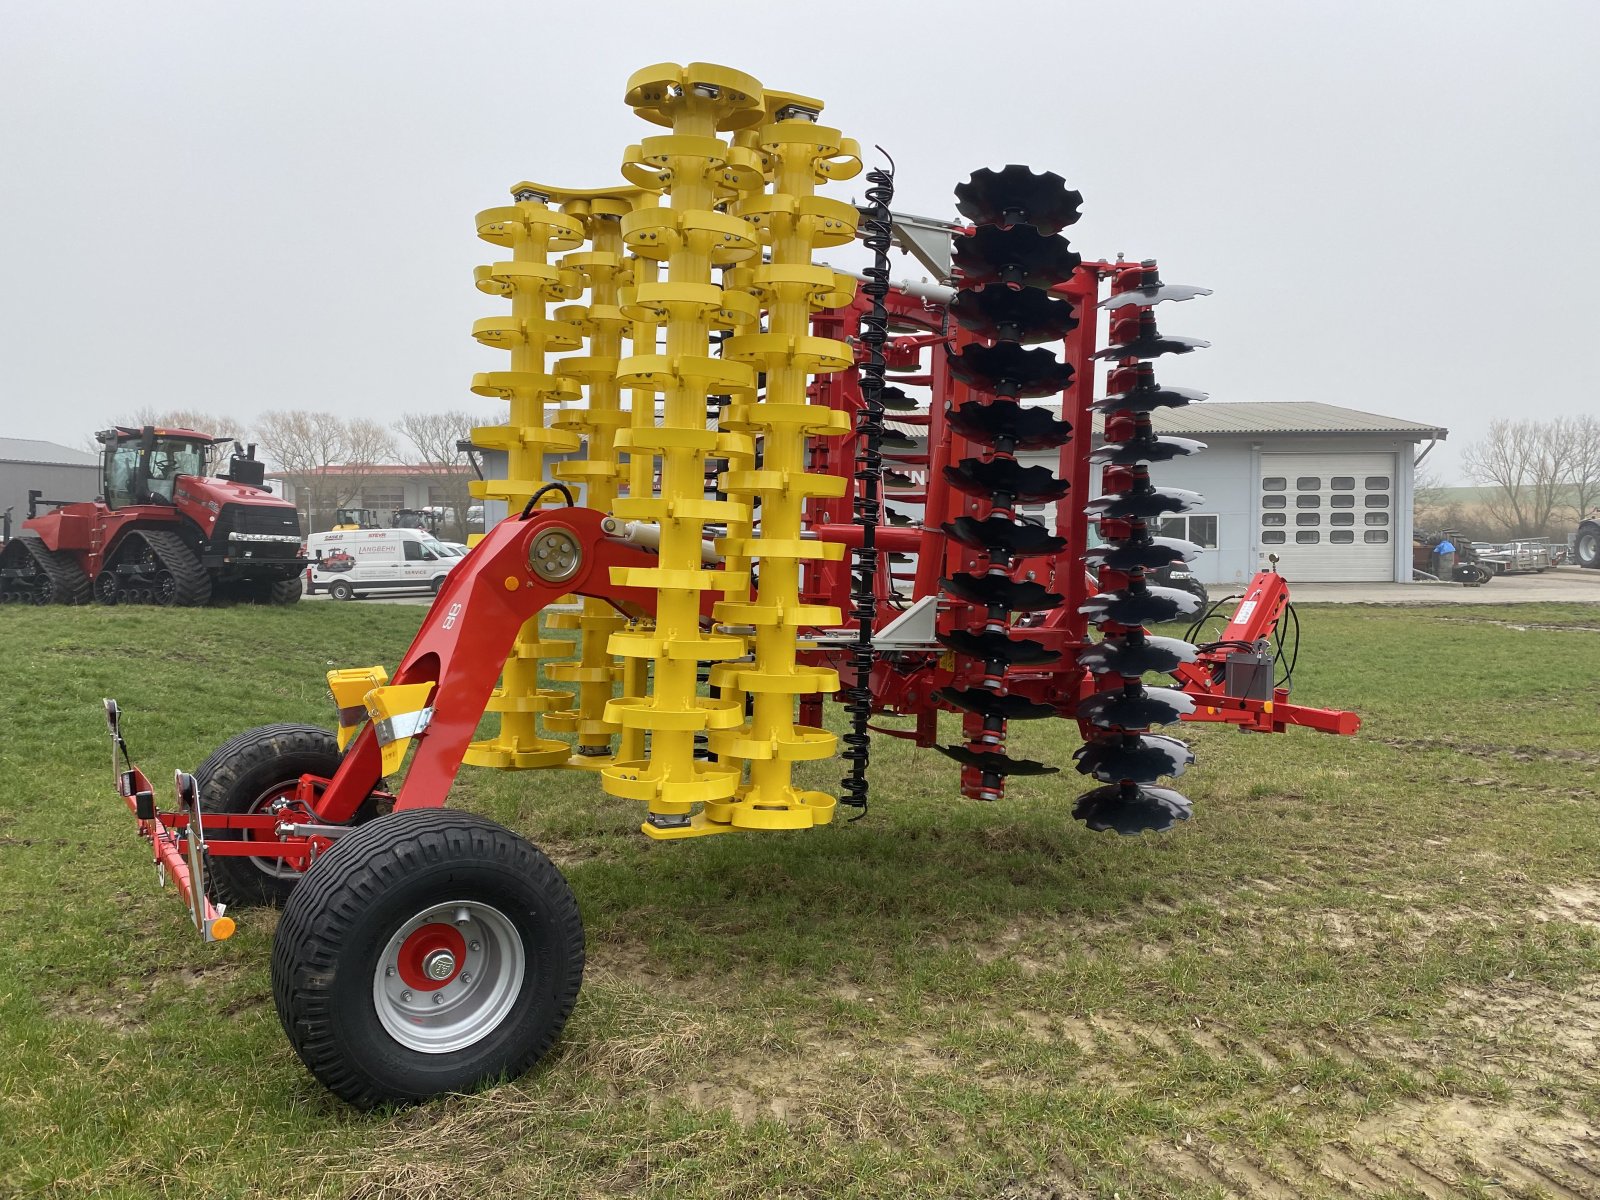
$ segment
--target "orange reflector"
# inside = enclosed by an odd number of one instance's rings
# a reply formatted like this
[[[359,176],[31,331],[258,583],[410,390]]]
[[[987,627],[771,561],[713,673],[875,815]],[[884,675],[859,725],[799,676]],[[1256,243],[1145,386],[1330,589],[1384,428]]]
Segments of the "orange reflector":
[[[210,926],[212,938],[219,941],[228,939],[235,932],[236,924],[232,917],[222,916],[212,921]]]
[[[519,580],[513,576],[507,576],[504,581],[505,589],[509,592],[513,592],[519,589]]]

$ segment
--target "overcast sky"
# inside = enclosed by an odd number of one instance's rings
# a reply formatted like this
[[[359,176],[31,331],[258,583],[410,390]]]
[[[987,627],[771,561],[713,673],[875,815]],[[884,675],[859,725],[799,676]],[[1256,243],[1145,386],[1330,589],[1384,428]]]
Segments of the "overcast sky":
[[[615,185],[622,147],[652,130],[620,103],[629,73],[651,62],[704,60],[738,67],[772,87],[824,97],[827,122],[898,160],[901,210],[952,216],[951,187],[976,168],[1016,162],[1061,173],[1086,199],[1072,242],[1087,256],[1160,257],[1166,279],[1214,287],[1214,297],[1160,310],[1167,331],[1210,338],[1215,348],[1165,368],[1164,380],[1207,388],[1218,401],[1316,400],[1449,426],[1450,442],[1435,453],[1448,477],[1493,416],[1594,412],[1600,304],[1600,36],[1596,0],[971,4],[523,3],[487,7],[390,0],[384,2],[0,3],[0,433],[80,444],[86,432],[141,406],[198,408],[248,419],[268,408],[318,408],[376,417],[429,408],[493,409],[466,391],[472,372],[504,366],[504,354],[473,343],[470,322],[505,307],[473,289],[471,268],[495,253],[474,236],[473,217],[523,177],[571,186]]]

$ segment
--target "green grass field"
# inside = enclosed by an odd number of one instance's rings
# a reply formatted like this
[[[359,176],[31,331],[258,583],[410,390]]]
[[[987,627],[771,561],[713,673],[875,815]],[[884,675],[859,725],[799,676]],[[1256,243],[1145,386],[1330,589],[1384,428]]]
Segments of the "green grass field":
[[[1183,780],[1197,819],[1169,835],[1126,840],[1088,833],[1068,815],[1078,775],[1018,780],[998,807],[959,799],[953,763],[880,738],[870,817],[811,832],[654,844],[637,833],[640,812],[576,773],[464,774],[455,799],[527,834],[566,870],[586,914],[591,964],[580,1004],[555,1055],[521,1081],[412,1109],[361,1115],[330,1099],[302,1068],[279,1031],[267,977],[274,912],[241,910],[238,936],[207,948],[155,878],[111,785],[100,697],[117,697],[135,756],[158,782],[242,728],[283,719],[332,722],[322,678],[329,667],[395,662],[423,610],[397,606],[310,604],[286,611],[1,610],[0,812],[0,1194],[30,1197],[976,1196],[1031,1200],[1089,1197],[1579,1197],[1600,1191],[1600,607],[1306,608],[1296,699],[1362,711],[1367,727],[1354,739],[1187,728],[1201,761]],[[1014,748],[1064,764],[1078,739],[1068,725],[1016,724]],[[831,788],[838,764],[818,764],[805,778]]]

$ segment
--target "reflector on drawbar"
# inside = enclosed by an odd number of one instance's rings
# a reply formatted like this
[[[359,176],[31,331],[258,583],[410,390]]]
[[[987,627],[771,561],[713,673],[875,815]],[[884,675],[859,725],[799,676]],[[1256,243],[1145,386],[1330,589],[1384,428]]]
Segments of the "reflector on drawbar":
[[[974,632],[966,630],[954,630],[949,633],[937,635],[937,640],[957,653],[985,661],[1003,661],[1010,665],[1030,665],[1056,661],[1062,656],[1059,652],[1047,649],[1042,643],[1029,639],[1013,639],[1002,633],[992,631]]]
[[[964,746],[936,746],[940,752],[965,766],[974,768],[985,774],[1004,776],[1036,776],[1057,773],[1060,768],[1037,761],[1013,759],[1003,753],[974,751]]]
[[[1142,362],[1136,365],[1136,380],[1133,387],[1118,393],[1111,394],[1093,403],[1094,410],[1105,413],[1127,410],[1137,413],[1148,413],[1159,408],[1175,408],[1205,400],[1209,394],[1196,389],[1158,386],[1152,363]]]
[[[1127,780],[1137,783],[1151,783],[1164,776],[1179,776],[1196,760],[1186,743],[1178,739],[1156,734],[1113,734],[1104,738],[1085,743],[1074,754],[1078,771],[1101,781],[1112,783]]]
[[[1202,339],[1173,335],[1164,335],[1159,330],[1153,313],[1147,309],[1141,311],[1137,333],[1132,340],[1109,346],[1094,353],[1093,357],[1112,360],[1128,358],[1151,359],[1170,354],[1181,354],[1208,347],[1210,343]]]
[[[947,358],[952,377],[978,390],[1000,396],[1020,398],[1034,398],[1061,393],[1070,384],[1074,374],[1073,366],[1057,359],[1053,352],[1045,348],[1026,349],[1016,342],[1001,342],[992,346],[972,342]]]
[[[1109,442],[1090,452],[1090,462],[1103,465],[1128,466],[1170,461],[1178,457],[1190,455],[1206,449],[1206,444],[1197,440],[1168,436],[1156,436],[1147,438],[1136,438],[1122,442]]]
[[[1191,561],[1201,553],[1202,547],[1194,543],[1178,539],[1146,537],[1094,547],[1086,551],[1082,557],[1085,564],[1091,567],[1102,567],[1121,572],[1158,569],[1165,566]]]
[[[1197,646],[1181,639],[1151,636],[1134,632],[1126,635],[1111,636],[1082,650],[1077,657],[1078,664],[1095,674],[1115,674],[1127,677],[1141,676],[1147,673],[1169,673],[1182,664],[1194,662],[1198,654]]]
[[[1001,400],[988,404],[969,401],[957,407],[947,407],[946,416],[951,427],[971,440],[993,447],[1005,440],[1013,450],[1053,449],[1062,445],[1071,437],[1071,424],[1057,419],[1048,409],[1021,405],[1009,400]]]
[[[1112,622],[1123,625],[1138,626],[1194,616],[1202,606],[1200,599],[1188,592],[1169,588],[1147,586],[1100,593],[1087,599],[1079,611],[1088,615],[1094,623]]]
[[[885,385],[880,390],[880,399],[884,408],[889,411],[898,411],[903,412],[916,411],[919,406],[916,400],[898,387],[891,385]]]
[[[1194,712],[1195,703],[1187,694],[1177,689],[1148,687],[1135,684],[1120,690],[1098,693],[1087,698],[1078,705],[1076,715],[1101,727],[1135,729],[1174,723],[1183,715]]]
[[[1008,611],[1041,611],[1057,607],[1064,602],[1064,597],[1035,582],[1018,582],[1000,574],[977,575],[959,573],[941,580],[942,587],[952,595],[978,605],[1003,607]]]
[[[980,688],[961,689],[943,688],[935,692],[936,697],[964,710],[976,713],[986,718],[997,717],[1009,720],[1041,719],[1055,715],[1056,710],[1049,705],[1039,704],[1017,695],[997,695],[988,689]]]
[[[1071,302],[1054,298],[1047,292],[1036,289],[1011,290],[1000,286],[958,292],[948,307],[949,314],[965,328],[978,335],[992,340],[1034,343],[1059,339],[1078,325]]]
[[[985,168],[974,172],[967,183],[955,185],[956,210],[976,224],[992,224],[1007,228],[1019,224],[1031,225],[1042,234],[1053,234],[1079,220],[1082,197],[1079,192],[1067,188],[1064,179],[1051,171],[1036,175],[1027,166],[1012,164],[998,171]]]
[[[1074,805],[1073,816],[1083,821],[1094,831],[1113,831],[1125,836],[1169,830],[1178,822],[1191,819],[1192,803],[1173,789],[1145,786],[1124,782],[1095,789],[1082,795]]]
[[[1081,262],[1081,256],[1072,250],[1064,237],[1041,234],[1027,224],[1007,228],[981,223],[969,234],[952,238],[952,265],[959,274],[961,287],[975,287],[993,284],[1015,287],[1048,288],[1069,279]]]
[[[1044,503],[1059,499],[1067,493],[1069,481],[1057,479],[1048,468],[1041,466],[1022,467],[1015,459],[1006,458],[987,461],[977,459],[963,459],[958,465],[945,467],[944,474],[947,481],[964,493],[984,497],[1005,494],[1022,503]]]
[[[1021,522],[998,516],[981,519],[963,516],[941,527],[951,538],[959,543],[978,550],[1015,557],[1024,557],[1058,553],[1066,545],[1065,539],[1055,535],[1042,525],[1029,522]]]
[[[1112,493],[1092,499],[1085,507],[1085,512],[1092,518],[1129,519],[1144,519],[1168,513],[1187,512],[1203,503],[1203,497],[1194,492],[1175,488],[1156,488],[1148,486],[1126,492]]]

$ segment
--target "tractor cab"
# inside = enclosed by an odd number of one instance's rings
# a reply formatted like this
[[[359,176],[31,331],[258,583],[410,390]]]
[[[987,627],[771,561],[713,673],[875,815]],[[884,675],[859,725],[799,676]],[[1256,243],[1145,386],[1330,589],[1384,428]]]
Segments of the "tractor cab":
[[[332,530],[337,532],[380,528],[377,509],[362,507],[341,507],[336,510],[336,518]]]
[[[96,438],[104,447],[102,462],[102,487],[107,507],[115,509],[144,504],[174,504],[173,487],[179,475],[202,476],[209,474],[214,445],[230,440],[188,430],[147,427],[140,429],[121,427],[96,433]]]

